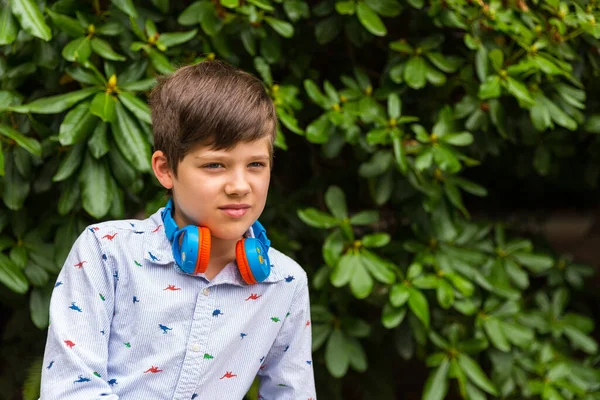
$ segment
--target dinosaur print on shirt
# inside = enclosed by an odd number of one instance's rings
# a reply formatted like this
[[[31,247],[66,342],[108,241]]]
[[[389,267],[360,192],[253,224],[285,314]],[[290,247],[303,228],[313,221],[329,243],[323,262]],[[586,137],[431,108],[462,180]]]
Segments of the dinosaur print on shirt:
[[[80,269],[83,267],[83,263],[84,264],[88,261],[83,260],[85,261],[81,261],[73,265],[77,268]]]
[[[213,317],[218,317],[220,315],[224,315],[221,311],[220,309],[215,309],[212,314]]]
[[[220,378],[218,379],[231,378],[236,377],[238,376],[234,374],[233,375],[231,371],[226,371],[226,373]]]
[[[263,296],[261,295],[259,295],[252,293],[251,294],[248,298],[247,297],[245,301],[252,300],[256,300],[261,297]]]
[[[112,234],[114,235],[107,234],[102,237],[102,239],[107,239],[111,241],[113,240],[118,233],[119,232]]]
[[[162,290],[167,290],[174,291],[181,290],[181,288],[178,288],[174,285],[168,285],[167,287]]]
[[[69,305],[70,310],[71,309],[79,312],[82,312],[82,309],[81,308],[77,306],[75,302],[72,302],[70,307]]]
[[[144,372],[144,373],[148,373],[148,372],[152,373],[156,373],[161,372],[163,371],[157,368],[159,367],[153,366],[152,367],[145,371]]]
[[[84,377],[82,376],[84,375],[79,375],[77,380],[74,381],[74,383],[89,382],[90,382],[90,378]]]
[[[172,328],[170,328],[164,325],[160,324],[159,325],[160,329],[163,330],[163,334],[167,334],[167,331],[172,330]]]
[[[76,344],[70,340],[65,340],[64,343],[68,346],[66,347],[73,348]]]

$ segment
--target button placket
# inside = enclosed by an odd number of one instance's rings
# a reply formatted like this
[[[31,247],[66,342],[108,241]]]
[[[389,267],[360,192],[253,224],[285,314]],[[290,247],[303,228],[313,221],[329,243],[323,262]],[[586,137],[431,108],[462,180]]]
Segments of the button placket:
[[[204,369],[208,368],[208,364],[203,366],[202,362],[204,353],[208,352],[207,346],[209,333],[213,322],[211,319],[212,311],[214,307],[214,296],[204,295],[204,289],[198,293],[191,329],[187,344],[187,348],[182,367],[179,380],[177,383],[174,395],[174,399],[188,400],[191,396],[202,376],[205,372]]]

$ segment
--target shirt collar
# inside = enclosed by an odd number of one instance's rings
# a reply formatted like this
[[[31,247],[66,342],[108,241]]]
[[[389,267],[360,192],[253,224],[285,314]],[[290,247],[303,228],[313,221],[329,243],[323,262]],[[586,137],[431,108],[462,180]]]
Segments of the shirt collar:
[[[172,246],[166,235],[161,215],[162,207],[146,220],[146,228],[144,231],[144,257],[145,261],[155,265],[159,265],[166,266],[177,269],[175,263],[172,251]],[[238,286],[250,286],[243,279],[235,261],[227,264],[223,270],[209,282],[211,285],[224,284],[230,284]],[[281,272],[273,265],[271,265],[271,271],[268,277],[261,283],[273,283],[281,281],[285,279]],[[255,238],[254,233],[251,226],[246,233],[245,236],[249,238]],[[207,280],[203,273],[194,276]]]

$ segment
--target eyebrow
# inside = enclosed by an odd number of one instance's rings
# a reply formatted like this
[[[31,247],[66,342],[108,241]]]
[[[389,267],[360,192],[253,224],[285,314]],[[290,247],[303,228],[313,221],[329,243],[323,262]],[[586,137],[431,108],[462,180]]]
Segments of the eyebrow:
[[[196,159],[200,159],[223,160],[223,161],[231,159],[231,156],[228,156],[216,154],[209,154],[211,153],[203,155],[198,155],[194,157]],[[256,160],[270,160],[270,156],[265,154],[258,154],[251,156],[247,157],[247,159]]]

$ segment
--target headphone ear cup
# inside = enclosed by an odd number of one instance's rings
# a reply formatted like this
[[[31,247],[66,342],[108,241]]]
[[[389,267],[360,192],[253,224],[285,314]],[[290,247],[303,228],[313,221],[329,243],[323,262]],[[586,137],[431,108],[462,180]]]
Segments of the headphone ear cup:
[[[246,256],[244,243],[246,239],[242,239],[236,243],[236,261],[241,275],[244,281],[248,284],[253,284],[257,283],[253,276]]]
[[[242,276],[247,283],[251,284],[264,281],[270,275],[270,263],[266,249],[260,240],[253,238],[248,238],[238,241],[236,247],[236,259],[238,262],[238,267]]]
[[[211,234],[209,228],[205,227],[199,227],[200,234],[199,236],[198,259],[196,265],[196,273],[204,273],[208,266],[210,260],[211,244]]]
[[[206,271],[210,258],[211,237],[210,230],[205,227],[200,227],[189,225],[176,232],[173,242],[173,253],[176,261],[184,273],[191,274],[202,273]]]

